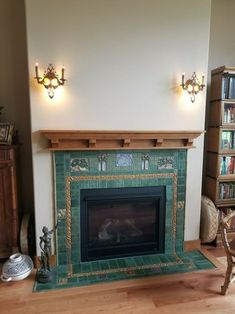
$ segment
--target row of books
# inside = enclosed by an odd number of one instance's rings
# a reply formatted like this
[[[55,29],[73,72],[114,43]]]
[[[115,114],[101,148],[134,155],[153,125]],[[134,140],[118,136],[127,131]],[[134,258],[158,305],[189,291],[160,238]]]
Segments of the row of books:
[[[219,186],[219,198],[222,199],[228,199],[235,198],[235,182],[231,182],[233,183],[220,183]]]
[[[233,131],[224,131],[222,132],[221,145],[221,149],[235,149],[235,132]]]
[[[234,131],[224,131],[222,132],[221,145],[221,149],[231,149],[235,148],[235,136]]]
[[[235,174],[235,157],[233,156],[224,156],[220,158],[220,174],[223,175],[231,175]]]
[[[224,109],[224,123],[234,123],[235,121],[234,122],[235,112],[235,107],[231,106],[225,106]]]
[[[235,75],[233,74],[231,74],[225,73],[222,82],[222,95],[223,99],[235,99]]]

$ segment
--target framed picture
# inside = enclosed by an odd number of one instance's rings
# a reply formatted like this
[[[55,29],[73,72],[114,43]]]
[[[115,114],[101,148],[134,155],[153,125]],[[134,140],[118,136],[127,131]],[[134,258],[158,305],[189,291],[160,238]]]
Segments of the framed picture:
[[[8,145],[12,144],[12,139],[14,127],[14,125],[10,123],[0,123],[0,144],[8,144]]]

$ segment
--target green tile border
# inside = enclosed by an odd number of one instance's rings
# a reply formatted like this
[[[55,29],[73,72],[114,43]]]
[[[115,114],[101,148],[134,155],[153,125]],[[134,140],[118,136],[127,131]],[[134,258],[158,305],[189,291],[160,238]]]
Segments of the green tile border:
[[[59,223],[56,241],[58,265],[62,266],[71,260],[72,265],[80,260],[80,231],[78,226],[80,217],[80,207],[79,194],[80,188],[114,187],[129,186],[133,186],[132,180],[123,180],[111,182],[107,180],[109,176],[116,175],[116,176],[154,174],[167,176],[159,180],[149,180],[135,179],[134,186],[149,185],[165,185],[167,196],[167,208],[166,225],[165,250],[166,254],[170,253],[183,251],[184,233],[184,207],[185,193],[186,171],[186,164],[187,150],[159,150],[123,151],[119,151],[105,151],[107,157],[107,172],[98,172],[98,157],[105,152],[103,151],[90,151],[54,152],[55,186],[55,192],[56,200],[55,205],[56,219]],[[175,238],[175,247],[172,246],[172,232],[168,233],[172,228],[172,211],[173,203],[172,174],[177,178],[177,182],[180,186],[177,190],[176,200],[177,206],[177,222]],[[67,241],[68,227],[66,213],[66,203],[67,199],[66,182],[69,177],[78,177],[81,182],[77,183],[75,182],[71,183],[69,192],[71,205],[71,220],[70,229],[71,245],[64,247]],[[125,167],[116,167],[116,155],[123,152],[132,154],[133,162],[131,166]],[[71,170],[70,161],[76,159],[87,159],[89,167],[86,171],[75,172]],[[168,169],[158,169],[159,160],[163,161],[167,156],[172,162],[174,168]],[[149,155],[149,170],[141,170],[141,161],[143,154]],[[87,176],[96,177],[96,180],[82,181]],[[105,177],[103,181],[99,180],[101,175]],[[68,268],[71,269],[71,264]]]

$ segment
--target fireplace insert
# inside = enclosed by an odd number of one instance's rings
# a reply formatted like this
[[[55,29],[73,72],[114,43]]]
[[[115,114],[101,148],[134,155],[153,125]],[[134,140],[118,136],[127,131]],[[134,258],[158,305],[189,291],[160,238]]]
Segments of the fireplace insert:
[[[81,189],[80,193],[81,219],[81,257],[82,261],[88,261],[101,259],[116,258],[126,256],[134,256],[148,254],[164,253],[165,225],[165,214],[166,190],[165,186],[153,186],[149,187],[136,187],[114,188],[86,189]]]

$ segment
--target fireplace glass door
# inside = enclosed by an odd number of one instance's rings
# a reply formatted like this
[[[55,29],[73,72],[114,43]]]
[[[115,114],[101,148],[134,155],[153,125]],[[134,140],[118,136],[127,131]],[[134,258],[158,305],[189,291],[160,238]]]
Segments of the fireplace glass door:
[[[159,186],[157,187],[115,188],[99,189],[87,189],[81,190],[81,245],[82,261],[94,260],[155,253],[163,253],[164,249],[165,219],[165,187]]]

